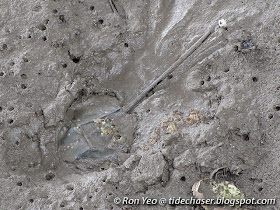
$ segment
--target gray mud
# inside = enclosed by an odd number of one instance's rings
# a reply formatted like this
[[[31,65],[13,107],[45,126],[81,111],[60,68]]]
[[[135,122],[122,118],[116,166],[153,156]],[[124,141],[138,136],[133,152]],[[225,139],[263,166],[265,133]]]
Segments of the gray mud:
[[[280,186],[279,126],[280,112],[280,75],[279,66],[280,40],[279,1],[243,0],[230,1],[214,0],[182,0],[170,1],[158,0],[152,1],[110,0],[6,0],[0,2],[0,180],[0,209],[196,209],[203,209],[201,205],[175,206],[122,205],[113,203],[116,197],[140,198],[145,195],[150,198],[191,197],[193,184],[208,177],[215,170],[222,167],[228,169],[215,175],[216,180],[229,180],[248,198],[278,198]],[[130,114],[119,113],[104,119],[103,115],[129,103],[169,67],[211,27],[216,24],[215,30],[201,46],[170,75],[151,90]],[[246,206],[241,209],[280,209],[279,201],[274,206]],[[218,28],[219,19],[227,20],[227,28]]]

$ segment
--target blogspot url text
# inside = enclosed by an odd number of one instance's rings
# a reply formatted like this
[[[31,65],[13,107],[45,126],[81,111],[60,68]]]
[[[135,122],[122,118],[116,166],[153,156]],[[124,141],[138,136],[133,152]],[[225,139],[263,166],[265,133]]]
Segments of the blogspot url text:
[[[254,205],[275,205],[276,203],[276,199],[257,199],[253,198],[243,199],[229,199],[225,198],[207,199],[197,199],[192,197],[190,198],[175,197],[169,198],[148,198],[150,197],[133,198],[125,197],[121,198],[117,197],[113,200],[115,204],[126,205],[159,205],[163,206],[168,205],[224,205],[233,206]]]

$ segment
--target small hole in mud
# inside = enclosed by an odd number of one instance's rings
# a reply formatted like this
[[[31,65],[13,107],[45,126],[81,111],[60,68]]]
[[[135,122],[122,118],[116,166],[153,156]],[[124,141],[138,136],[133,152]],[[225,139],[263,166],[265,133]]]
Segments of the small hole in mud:
[[[172,79],[173,77],[173,75],[171,74],[167,76],[168,79]]]
[[[211,81],[211,77],[209,75],[207,78],[207,81]]]
[[[89,199],[92,199],[92,196],[89,196]]]
[[[3,110],[1,106],[0,108],[0,112]]]
[[[38,27],[38,29],[42,31],[46,30],[46,26],[44,24],[40,24]]]
[[[258,80],[258,78],[256,77],[252,77],[252,81],[255,82],[259,81]]]
[[[62,203],[61,202],[60,207],[64,208],[62,207],[65,207],[65,205],[66,204]]]
[[[26,58],[23,58],[24,63],[25,62],[29,62],[30,61]]]
[[[101,180],[104,182],[106,182],[106,179]]]
[[[74,190],[74,187],[71,185],[67,186],[66,189],[70,191]]]
[[[8,122],[10,124],[11,124],[15,121],[13,119],[9,119]]]
[[[33,162],[30,162],[28,165],[29,168],[33,168],[37,165]]]
[[[186,181],[186,180],[185,176],[183,176],[179,179],[182,181]]]
[[[260,193],[263,189],[263,187],[259,187],[258,190]]]
[[[249,135],[247,134],[243,134],[242,138],[244,139],[242,140],[249,141]]]
[[[59,15],[59,20],[62,22],[66,22],[65,17],[64,15]]]
[[[47,20],[44,20],[44,24],[48,24],[49,23],[49,19],[45,19]]]
[[[23,79],[27,79],[27,75],[25,74],[21,74],[21,78]]]
[[[224,72],[229,72],[229,69],[225,69],[227,70],[224,70]]]
[[[81,89],[81,91],[79,93],[80,96],[84,96],[88,94],[87,93],[85,89]]]
[[[118,189],[117,185],[115,188],[116,189]]]
[[[200,85],[204,85],[204,81],[202,81],[201,80]]]
[[[149,113],[150,111],[150,109],[146,110],[146,113]]]
[[[29,202],[32,203],[34,202],[34,199],[30,199]]]
[[[128,47],[128,43],[124,43],[124,46],[127,47]]]
[[[74,63],[78,63],[80,60],[81,59],[77,57],[73,57],[75,58],[72,58],[72,60]]]
[[[90,6],[90,10],[94,10],[96,8],[94,6]]]
[[[22,182],[17,182],[17,186],[22,186],[23,185]]]
[[[59,11],[55,9],[53,11],[54,15],[55,14]]]
[[[269,114],[268,117],[270,119],[274,118],[273,117],[273,114]]]
[[[9,107],[8,108],[9,111],[13,111],[14,109],[15,108],[11,106]]]
[[[4,76],[4,72],[0,72],[0,76]]]
[[[25,84],[21,84],[21,88],[24,89],[28,88],[27,87],[27,85]]]
[[[99,169],[102,171],[104,171],[106,169],[102,167],[102,168]]]
[[[100,23],[98,24],[103,24],[105,22],[101,19],[97,21]]]
[[[276,105],[274,109],[277,111],[280,111],[280,105]]]
[[[47,37],[45,36],[41,39],[44,41],[48,40],[47,39]]]
[[[83,207],[80,207],[79,210],[83,210]]]
[[[16,141],[15,144],[18,145],[21,143],[18,141]]]
[[[8,48],[7,45],[8,44],[3,44],[2,47],[3,50],[6,50]]]
[[[67,66],[66,62],[65,64],[62,65],[63,68],[66,68]]]
[[[55,176],[55,174],[51,173],[49,173],[45,175],[46,180],[50,180],[54,178]]]

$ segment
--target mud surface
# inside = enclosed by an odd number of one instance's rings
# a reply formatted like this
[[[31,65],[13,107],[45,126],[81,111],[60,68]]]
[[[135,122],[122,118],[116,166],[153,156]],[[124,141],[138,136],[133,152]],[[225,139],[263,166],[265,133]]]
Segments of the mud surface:
[[[178,0],[174,1],[88,0],[8,0],[0,2],[0,180],[0,209],[204,209],[199,205],[193,206],[125,205],[113,203],[116,197],[138,198],[144,196],[152,198],[191,197],[193,184],[208,177],[215,170],[222,167],[228,169],[214,178],[230,181],[248,198],[278,198],[280,185],[279,166],[280,73],[279,69],[280,39],[280,4],[277,0],[267,1]],[[147,95],[130,113],[116,113],[108,118],[102,118],[103,115],[124,106],[130,102],[169,67],[213,25],[217,25],[216,29],[201,46],[170,75],[151,90]],[[247,206],[248,209],[280,209],[279,202],[271,206]],[[227,20],[227,28],[218,28],[219,19]]]

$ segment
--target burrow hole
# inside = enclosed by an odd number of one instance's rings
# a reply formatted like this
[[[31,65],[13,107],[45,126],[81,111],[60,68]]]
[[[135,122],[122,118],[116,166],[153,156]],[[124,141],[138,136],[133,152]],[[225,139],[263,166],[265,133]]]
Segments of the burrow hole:
[[[8,107],[9,112],[10,111],[13,111],[15,109],[13,108],[15,107],[12,106]]]
[[[248,141],[249,141],[250,137],[249,139],[249,134],[243,134],[242,136],[243,140]]]
[[[273,117],[273,114],[269,114],[268,117],[270,119],[274,118]]]
[[[27,87],[27,85],[25,84],[21,84],[21,88],[24,89],[28,88]]]
[[[186,181],[186,177],[184,176],[183,176],[179,179],[182,181]]]
[[[26,74],[22,74],[20,75],[22,79],[27,79],[27,75]]]
[[[277,105],[273,108],[277,111],[280,111],[280,105]]]
[[[46,26],[44,24],[40,24],[39,26],[38,24],[38,29],[42,31],[45,31],[46,30]]]
[[[255,82],[259,81],[258,80],[258,78],[256,77],[252,77],[252,81]]]
[[[16,186],[17,185],[18,186],[22,186],[23,185],[22,182],[17,182]]]

